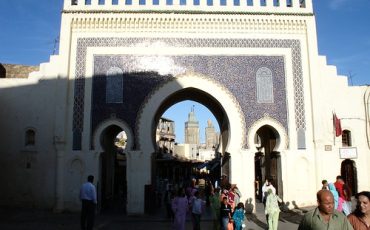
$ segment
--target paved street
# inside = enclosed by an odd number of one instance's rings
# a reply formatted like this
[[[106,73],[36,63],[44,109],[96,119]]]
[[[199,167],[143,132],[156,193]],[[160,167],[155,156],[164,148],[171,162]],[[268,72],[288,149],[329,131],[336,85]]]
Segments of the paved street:
[[[79,230],[79,213],[64,213],[58,214],[46,211],[27,209],[13,209],[0,208],[0,229],[9,230],[26,230],[30,229],[45,230],[57,230],[61,229],[66,230]],[[171,229],[171,222],[165,218],[164,210],[160,210],[153,215],[135,216],[127,216],[117,213],[103,213],[98,215],[96,221],[94,230],[104,230],[127,229],[133,230],[164,229]],[[281,213],[280,218],[279,229],[284,230],[296,230],[301,219],[303,211],[305,210],[296,209]],[[263,213],[263,207],[261,204],[257,204],[256,214],[247,214],[246,222],[246,230],[254,230],[265,229],[267,228],[265,217]],[[210,218],[210,210],[207,210],[202,219],[202,230],[212,230],[212,222]],[[187,222],[187,230],[191,230],[191,222],[189,218]]]

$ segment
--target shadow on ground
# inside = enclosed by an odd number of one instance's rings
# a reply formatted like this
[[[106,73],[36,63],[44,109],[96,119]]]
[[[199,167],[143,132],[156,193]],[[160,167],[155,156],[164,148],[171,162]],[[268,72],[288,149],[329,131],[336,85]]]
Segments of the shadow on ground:
[[[267,229],[268,227],[268,225],[259,219],[256,215],[252,213],[253,214],[248,213],[247,215],[246,213],[246,217],[248,221],[255,223],[255,224],[263,229]]]

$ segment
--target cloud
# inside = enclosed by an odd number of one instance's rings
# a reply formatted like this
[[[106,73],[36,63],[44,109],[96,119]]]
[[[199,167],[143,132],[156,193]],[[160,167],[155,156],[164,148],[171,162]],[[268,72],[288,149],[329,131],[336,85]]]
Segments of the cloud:
[[[339,9],[341,7],[347,3],[348,2],[350,1],[348,0],[330,0],[329,5],[330,9],[335,10]]]

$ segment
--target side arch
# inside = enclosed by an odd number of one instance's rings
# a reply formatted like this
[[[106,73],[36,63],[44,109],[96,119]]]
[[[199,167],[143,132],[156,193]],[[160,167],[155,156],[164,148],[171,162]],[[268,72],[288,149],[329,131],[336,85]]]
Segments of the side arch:
[[[275,136],[277,136],[276,145],[273,151],[280,152],[285,149],[288,149],[289,145],[288,135],[285,129],[282,124],[281,124],[276,120],[270,117],[267,116],[255,122],[248,131],[248,139],[247,141],[249,148],[253,148],[255,146],[254,139],[255,135],[260,128],[264,126],[269,126],[274,130],[279,134]]]
[[[93,137],[93,143],[92,148],[97,151],[100,152],[104,151],[100,141],[101,136],[105,129],[109,127],[110,126],[115,125],[119,127],[124,131],[126,132],[127,138],[127,144],[126,149],[128,150],[132,150],[134,143],[134,136],[132,131],[130,127],[127,123],[122,120],[114,118],[103,121],[102,124],[101,122],[94,132]]]

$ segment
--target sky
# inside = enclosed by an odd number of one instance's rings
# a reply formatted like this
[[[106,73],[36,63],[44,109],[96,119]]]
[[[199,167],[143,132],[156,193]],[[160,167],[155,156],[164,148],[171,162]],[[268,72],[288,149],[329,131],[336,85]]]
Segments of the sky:
[[[348,81],[350,85],[366,85],[370,83],[370,0],[313,0],[314,10],[316,18],[319,54],[327,57],[328,64],[336,66],[339,74],[344,75],[351,76]],[[38,65],[49,60],[49,56],[55,52],[55,40],[58,39],[60,28],[60,19],[63,2],[63,0],[0,0],[0,63],[11,64]],[[177,124],[183,124],[192,105],[195,105],[195,110],[199,121],[206,127],[207,119],[214,119],[213,115],[203,106],[194,102],[184,102],[170,109],[176,112],[168,111],[165,115],[171,114],[169,118],[175,120]],[[176,127],[178,137],[180,141],[183,140],[183,132],[181,127]],[[201,127],[201,135],[204,135],[204,127]],[[219,126],[214,120],[215,127]]]

